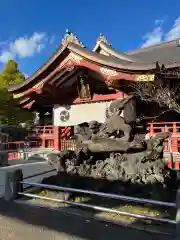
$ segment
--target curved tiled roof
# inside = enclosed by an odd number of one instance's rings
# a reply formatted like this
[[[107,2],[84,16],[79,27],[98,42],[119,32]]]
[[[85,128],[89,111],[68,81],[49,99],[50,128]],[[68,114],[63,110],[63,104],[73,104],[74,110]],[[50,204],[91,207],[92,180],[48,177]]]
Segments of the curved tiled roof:
[[[168,42],[161,43],[151,46],[144,48],[134,49],[136,50],[125,52],[120,52],[116,50],[108,43],[102,40],[97,43],[99,47],[110,55],[118,58],[119,59],[125,59],[129,61],[143,63],[153,62],[158,61],[160,65],[161,64],[178,63],[180,63],[180,39],[176,39]]]
[[[10,86],[9,91],[13,91],[30,83],[36,78],[51,65],[58,57],[65,48],[65,46],[61,44],[56,51],[45,63],[46,64],[44,64],[35,72],[22,83],[20,85],[16,85]]]
[[[42,66],[26,80],[26,81],[19,85],[10,87],[9,91],[15,91],[27,85],[33,81],[51,66],[66,50],[69,52],[73,52],[81,56],[85,59],[91,62],[121,71],[147,71],[151,70],[156,69],[156,65],[157,61],[166,65],[166,68],[170,68],[177,67],[177,64],[180,63],[180,47],[178,47],[177,41],[173,41],[151,47],[124,53],[119,52],[112,48],[110,44],[103,38],[99,39],[96,44],[93,51],[86,49],[76,36],[71,33],[68,30],[61,44],[53,55],[49,58],[47,62]],[[96,50],[99,46],[101,48],[109,54],[109,56],[97,53]]]

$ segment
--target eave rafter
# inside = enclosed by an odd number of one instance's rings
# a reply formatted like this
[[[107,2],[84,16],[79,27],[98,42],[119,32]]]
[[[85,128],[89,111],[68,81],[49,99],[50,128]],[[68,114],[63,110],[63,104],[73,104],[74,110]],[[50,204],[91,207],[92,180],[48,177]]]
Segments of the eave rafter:
[[[69,53],[69,55],[60,63],[58,67],[51,72],[48,76],[41,81],[34,85],[32,88],[20,93],[14,93],[14,97],[15,99],[19,99],[25,97],[27,97],[33,93],[40,94],[44,91],[44,89],[51,91],[52,89],[49,87],[54,85],[57,87],[59,87],[69,80],[72,77],[82,68],[90,69],[91,70],[99,73],[107,82],[112,81],[115,79],[126,79],[132,81],[136,80],[137,79],[142,80],[144,79],[146,75],[139,75],[124,73],[111,69],[103,67],[100,66],[94,63],[88,61],[84,59],[78,55],[73,53]],[[151,74],[150,78],[152,79],[154,75]],[[54,89],[54,93],[56,92]]]
[[[160,67],[161,71],[157,71],[157,62],[141,62],[126,53],[118,53],[113,49],[103,34],[100,35],[96,43],[97,47],[101,46],[113,56],[104,56],[93,51],[86,49],[83,43],[72,33],[67,30],[60,46],[57,50],[44,65],[40,68],[29,78],[22,84],[17,87],[10,88],[9,91],[13,93],[15,99],[22,102],[34,101],[33,94],[37,95],[50,94],[52,91],[55,96],[59,94],[57,87],[60,88],[64,86],[68,86],[67,82],[70,82],[79,69],[86,68],[98,73],[107,84],[115,80],[121,80],[125,79],[131,81],[153,81],[156,74],[162,77],[171,78],[175,79],[180,78],[180,73],[176,74],[168,73]],[[167,63],[166,68],[170,68],[177,67],[174,63]]]

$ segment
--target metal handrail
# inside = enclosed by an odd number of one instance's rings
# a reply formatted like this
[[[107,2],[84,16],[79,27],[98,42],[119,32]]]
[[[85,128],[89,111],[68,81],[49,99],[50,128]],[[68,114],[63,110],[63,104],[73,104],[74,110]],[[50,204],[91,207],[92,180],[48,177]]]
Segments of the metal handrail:
[[[53,172],[57,171],[54,169],[50,169],[52,170],[48,170],[43,172],[30,175],[26,177],[23,178],[26,179],[27,179],[39,176],[41,176],[41,175]]]
[[[52,185],[37,183],[26,181],[22,181],[19,183],[38,187],[45,188],[53,190],[65,191],[70,192],[82,193],[87,194],[94,195],[102,197],[118,199],[120,200],[134,202],[149,204],[153,204],[158,205],[169,207],[176,207],[176,203],[159,201],[146,199],[142,198],[133,197],[122,195],[113,194],[101,192],[99,192],[88,190],[79,189],[66,187]]]
[[[28,181],[23,179],[23,173],[21,169],[17,169],[13,172],[6,172],[5,190],[4,199],[9,202],[13,200],[18,201],[18,197],[27,197],[45,200],[59,203],[63,203],[74,206],[78,207],[82,207],[109,213],[118,214],[144,220],[148,220],[176,225],[176,235],[180,237],[180,189],[177,193],[176,203],[170,202],[159,201],[142,198],[128,196],[115,194],[111,193],[99,192],[94,191],[67,187],[58,186],[46,184],[39,183]],[[39,189],[48,189],[60,191],[79,193],[94,195],[99,197],[110,198],[130,202],[159,205],[162,207],[173,207],[177,208],[176,219],[168,218],[164,216],[166,218],[156,216],[152,216],[144,214],[130,212],[128,211],[122,211],[114,208],[99,206],[101,205],[95,205],[83,202],[76,202],[64,199],[54,198],[43,196],[33,193],[33,191]],[[36,174],[27,177],[30,178],[36,176]],[[25,189],[26,186],[30,186],[32,188]],[[163,231],[163,234],[166,234],[166,232]],[[43,175],[42,174],[37,175]],[[13,182],[11,180],[12,178]]]
[[[80,207],[84,207],[92,209],[101,211],[106,212],[117,214],[122,214],[120,215],[128,216],[140,219],[156,221],[159,221],[165,223],[176,224],[176,221],[164,218],[158,218],[146,215],[131,213],[126,212],[117,210],[104,207],[97,206],[89,204],[74,202],[60,199],[56,199],[47,197],[41,196],[35,194],[25,193],[19,192],[18,194],[22,196],[30,197],[32,198],[36,198],[44,200],[56,202],[61,203],[65,203],[71,205]]]

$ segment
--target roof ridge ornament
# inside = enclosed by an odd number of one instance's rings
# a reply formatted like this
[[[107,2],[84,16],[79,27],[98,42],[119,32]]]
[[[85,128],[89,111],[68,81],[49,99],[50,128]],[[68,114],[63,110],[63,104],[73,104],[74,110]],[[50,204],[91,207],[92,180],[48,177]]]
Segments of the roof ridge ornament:
[[[67,29],[66,28],[66,33],[62,41],[63,46],[64,45],[67,45],[69,42],[77,44],[84,48],[85,48],[84,44],[80,41],[78,37]]]
[[[99,38],[98,36],[97,42],[103,42],[110,46],[112,45],[108,42],[108,41],[106,36],[104,34],[100,33]]]

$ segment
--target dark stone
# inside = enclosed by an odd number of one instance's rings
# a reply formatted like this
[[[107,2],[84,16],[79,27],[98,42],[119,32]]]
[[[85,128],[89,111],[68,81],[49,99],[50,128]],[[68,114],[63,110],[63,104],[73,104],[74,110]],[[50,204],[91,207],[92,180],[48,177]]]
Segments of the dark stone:
[[[118,100],[116,100],[111,103],[109,107],[110,112],[113,113],[114,113],[121,110],[121,112],[124,108],[124,119],[125,123],[130,124],[134,122],[136,122],[137,117],[136,110],[136,98],[132,96],[122,99]]]
[[[8,161],[8,152],[7,151],[4,151],[0,152],[0,167],[2,167],[9,166]]]
[[[22,192],[23,190],[23,185],[19,182],[23,181],[23,174],[21,169],[18,169],[11,172],[6,172],[5,175],[5,190],[4,199],[7,201],[12,201],[18,198],[18,192]]]
[[[127,142],[122,140],[122,138],[120,139],[102,138],[96,138],[98,139],[94,139],[91,141],[83,141],[83,142],[91,152],[119,152],[123,153],[133,151],[141,151],[145,149],[145,144],[144,146],[143,142],[137,141]]]
[[[59,172],[63,172],[69,176],[73,176],[86,178],[106,180],[111,182],[118,181],[124,184],[138,185],[142,186],[147,185],[151,186],[147,189],[148,194],[154,194],[154,190],[158,195],[160,186],[162,190],[170,182],[171,174],[163,158],[163,148],[164,140],[170,136],[170,133],[160,133],[148,140],[144,139],[145,134],[131,130],[136,128],[136,100],[133,96],[126,99],[113,101],[109,108],[110,115],[103,125],[95,121],[81,124],[76,127],[75,135],[77,140],[77,149],[73,152],[66,151],[63,156],[62,152],[59,156],[49,155],[49,161]],[[124,118],[120,117],[121,112],[124,108]]]

